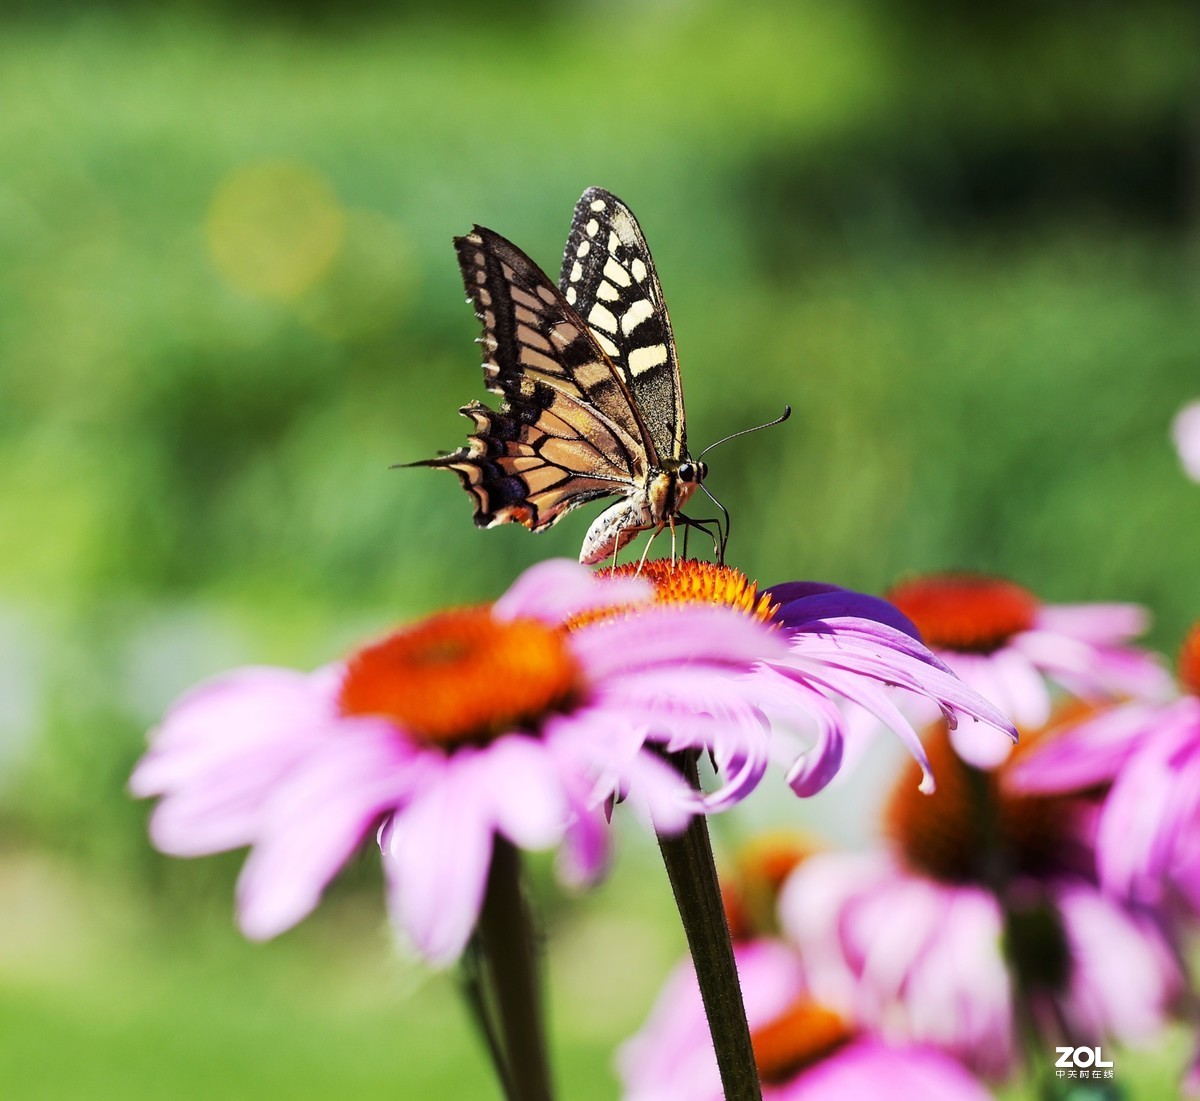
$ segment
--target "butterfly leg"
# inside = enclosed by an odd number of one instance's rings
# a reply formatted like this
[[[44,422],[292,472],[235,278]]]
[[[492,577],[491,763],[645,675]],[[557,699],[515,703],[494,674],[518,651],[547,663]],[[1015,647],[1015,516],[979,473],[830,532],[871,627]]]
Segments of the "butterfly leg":
[[[711,518],[695,519],[680,513],[677,518],[685,529],[684,542],[684,552],[685,558],[687,551],[687,533],[689,528],[695,528],[703,532],[713,540],[713,551],[714,557],[720,563],[724,563],[724,533],[719,518]]]
[[[706,485],[701,483],[699,487],[719,509],[724,521],[723,530],[719,521],[715,521],[721,534],[717,553],[718,561],[723,565],[725,558],[725,554],[731,531],[731,518],[728,510],[719,499],[713,495]]]
[[[647,559],[648,553],[655,538],[662,532],[664,525],[660,523],[654,530],[648,539],[634,576],[640,575]],[[674,536],[674,530],[672,525],[672,539]]]

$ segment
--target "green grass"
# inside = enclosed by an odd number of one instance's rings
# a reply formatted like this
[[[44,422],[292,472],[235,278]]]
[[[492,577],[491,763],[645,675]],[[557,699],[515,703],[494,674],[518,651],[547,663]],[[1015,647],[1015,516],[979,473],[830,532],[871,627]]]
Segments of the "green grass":
[[[982,144],[1135,134],[1181,110],[1190,73],[1191,8],[1162,3],[1081,23],[1053,4],[1001,29],[866,3],[846,5],[591,5],[524,20],[445,13],[351,25],[209,15],[198,5],[4,23],[0,40],[0,608],[0,898],[0,1081],[18,1097],[491,1097],[487,1068],[448,980],[395,961],[372,889],[341,888],[326,912],[274,945],[246,946],[227,924],[233,860],[169,865],[149,854],[142,809],[123,790],[148,728],[189,683],[242,662],[318,665],[383,627],[437,606],[491,598],[534,560],[576,553],[587,519],[574,516],[545,536],[471,530],[466,496],[441,474],[387,468],[460,443],[459,405],[482,394],[477,348],[448,239],[478,221],[511,237],[554,273],[575,198],[590,183],[611,187],[636,209],[653,247],[677,334],[695,446],[795,407],[792,422],[714,452],[710,485],[735,513],[731,560],[764,582],[807,576],[878,591],[906,572],[960,566],[1004,572],[1053,600],[1141,600],[1156,614],[1153,643],[1170,650],[1200,610],[1200,490],[1182,478],[1165,436],[1173,411],[1200,393],[1195,256],[1180,232],[1084,204],[962,230],[912,204],[895,167],[921,160],[954,175],[954,135]],[[551,940],[556,1059],[565,1097],[613,1097],[612,1045],[636,1028],[680,943],[651,853],[629,844],[615,884],[582,908],[556,903]],[[328,195],[291,223],[286,194],[218,233],[212,213],[239,174],[265,162],[292,166]],[[329,264],[287,295],[256,296],[221,266],[221,242],[259,240],[291,276],[312,258],[305,234],[337,222]],[[1128,1060],[1131,1097],[1164,1097],[1183,1050]],[[864,817],[824,801],[795,812],[816,827]]]
[[[398,954],[386,929],[378,885],[341,886],[314,917],[292,933],[265,945],[248,944],[232,928],[229,884],[218,885],[199,863],[187,867],[214,887],[203,901],[186,901],[195,891],[129,894],[60,862],[23,854],[0,860],[6,903],[0,926],[0,1071],[8,1096],[24,1098],[322,1098],[349,1093],[361,1098],[498,1097],[486,1058],[461,1004],[452,973],[435,974]],[[682,936],[671,919],[670,897],[651,850],[630,853],[620,875],[581,905],[549,902],[549,996],[554,1012],[553,1056],[565,1097],[613,1097],[612,1048],[638,1027],[663,976],[680,950]]]

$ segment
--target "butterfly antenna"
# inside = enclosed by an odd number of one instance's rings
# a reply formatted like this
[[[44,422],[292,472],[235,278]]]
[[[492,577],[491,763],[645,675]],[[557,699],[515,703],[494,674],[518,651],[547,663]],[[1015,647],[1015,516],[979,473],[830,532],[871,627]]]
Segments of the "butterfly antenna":
[[[735,432],[705,447],[696,458],[696,462],[714,448],[732,439],[782,424],[791,417],[792,409],[791,405],[785,405],[785,409],[781,416],[769,422]]]

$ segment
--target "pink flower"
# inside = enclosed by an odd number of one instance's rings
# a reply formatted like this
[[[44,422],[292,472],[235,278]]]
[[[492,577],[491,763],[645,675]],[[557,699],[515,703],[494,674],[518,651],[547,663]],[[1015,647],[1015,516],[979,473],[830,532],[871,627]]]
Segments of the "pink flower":
[[[958,679],[914,635],[913,627],[888,602],[834,586],[809,582],[785,583],[759,597],[756,585],[735,569],[692,560],[646,562],[640,574],[655,583],[658,600],[683,605],[714,603],[737,608],[746,615],[777,626],[787,650],[761,656],[752,673],[753,695],[771,727],[760,735],[748,725],[721,731],[718,742],[704,747],[713,753],[719,767],[735,769],[739,776],[728,783],[723,797],[706,800],[709,809],[720,809],[737,800],[759,782],[770,759],[787,769],[787,782],[798,795],[809,796],[823,789],[842,767],[848,726],[842,704],[855,706],[898,735],[922,769],[921,791],[933,790],[934,780],[918,735],[892,699],[898,690],[906,697],[920,699],[954,726],[960,716],[1006,740],[1015,740],[1017,732],[998,709]],[[799,734],[815,731],[815,740],[811,746]],[[694,699],[703,700],[703,684],[697,683]]]
[[[777,941],[762,939],[737,944],[735,954],[763,1088],[763,1101],[874,1101],[882,1095],[931,1101],[983,1101],[990,1096],[961,1066],[945,1055],[926,1047],[892,1046],[863,1033],[842,1014],[812,1000],[801,963],[794,951]],[[624,1101],[719,1101],[722,1093],[691,962],[684,961],[671,973],[643,1029],[622,1047],[618,1058]]]
[[[1122,698],[1162,699],[1170,692],[1170,678],[1156,657],[1129,644],[1147,628],[1146,611],[1134,604],[1045,605],[1025,588],[1004,580],[970,573],[947,573],[926,576],[898,585],[886,595],[913,622],[928,645],[959,677],[1013,720],[1018,728],[1038,729],[1049,721],[1056,690],[1093,703]],[[1012,744],[975,724],[965,724],[952,734],[955,748],[965,760],[978,767],[993,767],[1008,756]],[[935,719],[929,707],[915,703],[910,709],[918,724]]]
[[[308,674],[273,668],[249,668],[227,674],[193,690],[172,707],[130,780],[135,795],[162,797],[150,821],[151,838],[163,852],[190,857],[249,845],[251,851],[238,883],[238,916],[245,935],[266,939],[290,927],[314,909],[325,887],[367,838],[379,831],[392,916],[428,960],[442,965],[459,955],[478,918],[495,835],[531,850],[562,846],[562,869],[573,881],[588,882],[603,870],[608,844],[605,802],[619,794],[663,832],[681,829],[701,805],[680,776],[643,743],[651,732],[697,746],[761,736],[761,721],[746,674],[754,661],[787,654],[778,632],[725,608],[645,608],[619,615],[651,593],[646,582],[601,580],[574,563],[549,562],[528,570],[494,606],[445,612],[364,648],[340,664]],[[703,708],[679,705],[703,685]],[[559,626],[573,616],[580,622],[568,633]]]
[[[980,1074],[999,1078],[1012,1069],[1020,1049],[1020,1018],[1032,1020],[1045,1044],[1095,1044],[1111,1039],[1133,1044],[1149,1040],[1161,1029],[1184,982],[1173,949],[1157,919],[1105,894],[1095,882],[1088,804],[1081,800],[1016,793],[1006,783],[1014,764],[1037,749],[1024,750],[994,773],[979,771],[959,760],[944,735],[927,741],[940,783],[936,795],[914,799],[908,782],[898,782],[886,812],[889,851],[875,854],[817,854],[801,864],[785,884],[780,904],[782,925],[804,956],[815,995],[838,1004],[851,1004],[856,1014],[889,1037],[934,1045],[955,1055]]]
[[[1111,785],[1099,814],[1096,831],[1097,862],[1102,884],[1117,895],[1154,908],[1180,898],[1196,913],[1200,913],[1200,627],[1197,623],[1186,638],[1179,659],[1180,680],[1188,693],[1170,702],[1155,704],[1134,702],[1113,707],[1068,728],[1014,772],[1013,784],[1023,792],[1064,793]]]
[[[1200,401],[1194,401],[1184,406],[1176,415],[1172,423],[1171,434],[1185,473],[1193,480],[1200,482]]]
[[[306,916],[332,878],[371,831],[379,830],[392,915],[429,960],[440,963],[455,959],[475,925],[496,833],[529,850],[562,846],[564,874],[583,883],[600,874],[607,854],[606,802],[620,794],[661,832],[680,830],[692,813],[727,808],[756,786],[772,756],[793,760],[789,780],[804,795],[826,784],[840,765],[843,721],[834,700],[850,699],[899,731],[920,763],[928,787],[928,766],[916,735],[887,697],[892,685],[929,698],[948,714],[959,712],[1009,730],[1002,715],[959,682],[912,637],[881,620],[895,615],[882,601],[827,587],[788,600],[780,616],[735,570],[682,562],[676,579],[710,588],[677,600],[658,574],[673,568],[649,562],[642,578],[598,577],[573,564],[552,561],[529,571],[492,607],[446,612],[356,652],[345,662],[308,675],[280,669],[245,669],[217,679],[189,693],[171,710],[130,782],[135,795],[163,797],[150,823],[153,842],[174,855],[197,855],[250,845],[238,892],[239,923],[249,937],[272,937]],[[706,796],[692,792],[649,743],[670,754],[683,748],[709,751],[726,783]],[[804,752],[790,731],[808,725],[817,729],[816,747]]]

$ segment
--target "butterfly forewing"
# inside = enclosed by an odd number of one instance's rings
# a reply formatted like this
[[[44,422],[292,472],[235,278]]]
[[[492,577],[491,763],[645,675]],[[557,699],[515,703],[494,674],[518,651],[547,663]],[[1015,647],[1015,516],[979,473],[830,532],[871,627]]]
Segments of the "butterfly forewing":
[[[481,527],[513,520],[542,531],[575,506],[611,493],[626,494],[647,477],[647,434],[623,378],[565,297],[518,247],[491,231],[477,226],[472,234],[454,240],[465,287],[483,327],[484,373],[487,388],[505,398],[498,413],[475,401],[461,410],[476,426],[464,449],[420,464],[452,468],[476,501],[475,521]]]
[[[631,391],[659,457],[681,459],[686,453],[686,432],[682,391],[673,335],[662,291],[647,243],[633,213],[621,200],[602,188],[589,188],[577,203],[559,280],[566,299],[587,323],[597,343],[619,369]]]
[[[592,188],[577,203],[559,289],[520,249],[498,234],[480,227],[455,241],[464,284],[482,326],[483,365],[486,387],[503,397],[498,412],[476,401],[460,410],[475,426],[464,448],[418,464],[453,469],[475,501],[475,524],[486,527],[514,520],[538,532],[578,505],[610,494],[620,498],[594,520],[584,540],[580,560],[591,564],[613,556],[639,532],[672,525],[702,477],[703,466],[687,462],[683,405],[671,327],[646,241],[630,210],[609,192]]]

